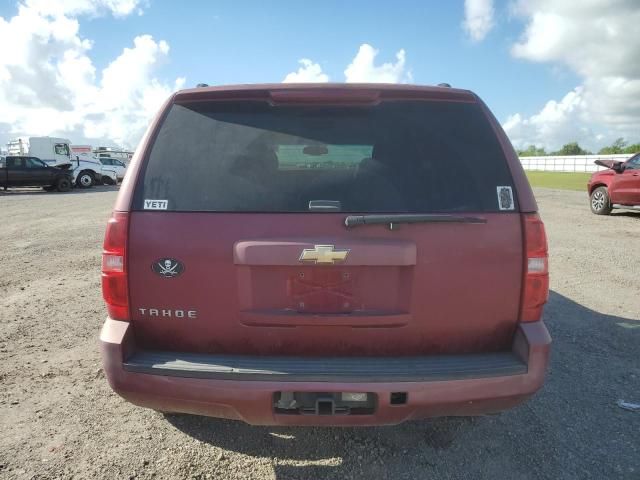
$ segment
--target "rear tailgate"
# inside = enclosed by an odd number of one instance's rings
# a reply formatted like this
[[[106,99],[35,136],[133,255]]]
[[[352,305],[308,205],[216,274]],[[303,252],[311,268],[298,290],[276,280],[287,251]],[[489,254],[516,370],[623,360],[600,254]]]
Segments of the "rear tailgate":
[[[380,102],[364,106],[282,106],[245,102],[174,105],[164,121],[139,178],[130,219],[128,262],[131,310],[137,342],[142,348],[200,353],[318,356],[391,356],[500,351],[509,349],[518,319],[523,272],[522,227],[514,186],[500,144],[481,108],[470,100],[463,102],[420,101]],[[345,227],[348,214],[381,214],[431,213],[479,219],[473,223],[423,223]],[[180,264],[179,275],[160,276],[165,260]],[[149,200],[162,200],[166,210],[144,210]],[[326,202],[323,212],[310,207],[310,202]]]
[[[225,214],[197,213],[161,215],[149,212],[137,212],[132,215],[130,238],[130,272],[132,313],[138,341],[148,348],[212,353],[318,355],[404,355],[496,351],[510,344],[518,315],[522,270],[521,233],[519,215],[485,215],[488,223],[475,225],[420,224],[402,227],[399,232],[387,231],[383,225],[363,230],[346,230],[342,224],[344,215],[324,214],[310,222],[303,215]],[[351,251],[342,265],[308,266],[297,262],[303,249],[320,243]],[[166,278],[154,274],[151,267],[159,258],[177,258],[186,268],[179,277]],[[260,245],[267,260],[257,257],[238,258],[239,248],[245,241]],[[163,311],[196,310],[197,319],[163,315]],[[150,316],[149,309],[158,309]]]

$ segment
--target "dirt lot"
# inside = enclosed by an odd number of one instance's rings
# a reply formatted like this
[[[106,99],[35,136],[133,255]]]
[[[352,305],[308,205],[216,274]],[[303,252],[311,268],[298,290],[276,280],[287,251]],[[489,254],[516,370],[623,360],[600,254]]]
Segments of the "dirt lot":
[[[255,428],[236,422],[186,416],[168,416],[129,405],[110,391],[101,370],[96,338],[105,315],[99,286],[100,247],[104,226],[117,193],[111,187],[67,194],[20,192],[0,193],[0,449],[0,478],[234,478],[243,479],[382,478],[407,479],[430,478],[508,478],[529,479],[640,478],[640,415],[615,406],[618,399],[640,403],[640,214],[619,213],[607,218],[591,215],[583,192],[536,190],[551,245],[552,292],[545,317],[554,339],[551,371],[545,389],[528,404],[502,415],[469,419],[441,419],[373,429],[337,429]]]

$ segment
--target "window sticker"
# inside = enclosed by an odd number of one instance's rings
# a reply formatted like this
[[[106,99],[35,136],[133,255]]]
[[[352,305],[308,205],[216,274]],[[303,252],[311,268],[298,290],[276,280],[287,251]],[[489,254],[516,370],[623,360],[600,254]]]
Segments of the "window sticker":
[[[167,200],[163,200],[145,199],[144,202],[144,210],[167,210],[168,206],[168,202]]]
[[[514,211],[514,205],[512,189],[510,186],[498,186],[497,189],[498,206],[501,211]]]

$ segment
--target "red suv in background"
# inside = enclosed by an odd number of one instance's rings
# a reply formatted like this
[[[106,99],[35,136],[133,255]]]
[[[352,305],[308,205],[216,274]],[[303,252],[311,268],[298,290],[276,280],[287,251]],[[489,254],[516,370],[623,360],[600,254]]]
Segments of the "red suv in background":
[[[133,403],[165,412],[182,412],[243,420],[252,424],[342,425],[393,424],[418,417],[493,413],[522,403],[543,385],[551,340],[541,316],[548,294],[547,242],[533,194],[514,150],[498,122],[475,94],[461,89],[399,85],[278,84],[188,89],[173,94],[152,124],[131,162],[105,235],[101,282],[108,315],[100,336],[105,373],[113,390]]]
[[[614,208],[640,210],[640,152],[625,162],[610,160],[596,160],[596,164],[607,167],[607,169],[593,174],[588,183],[588,192],[590,196],[590,204],[592,212],[599,215],[609,215]]]

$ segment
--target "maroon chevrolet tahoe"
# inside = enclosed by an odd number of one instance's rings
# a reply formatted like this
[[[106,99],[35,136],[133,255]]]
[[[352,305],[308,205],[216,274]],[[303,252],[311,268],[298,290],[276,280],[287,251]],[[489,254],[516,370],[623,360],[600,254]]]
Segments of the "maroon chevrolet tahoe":
[[[395,85],[276,85],[190,88],[176,93],[168,100],[151,125],[136,152],[107,227],[102,262],[102,287],[108,315],[100,336],[104,368],[111,387],[131,403],[165,412],[181,412],[242,420],[251,424],[328,425],[379,425],[432,416],[476,415],[500,411],[522,403],[543,385],[551,341],[541,316],[548,294],[547,242],[532,192],[514,150],[497,121],[474,92],[454,88]]]

